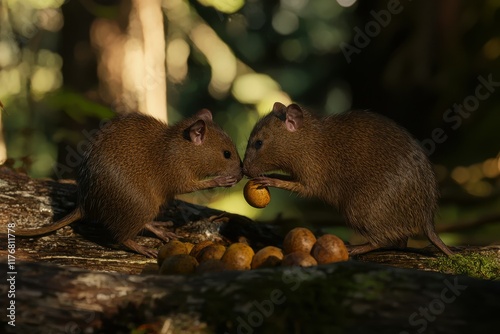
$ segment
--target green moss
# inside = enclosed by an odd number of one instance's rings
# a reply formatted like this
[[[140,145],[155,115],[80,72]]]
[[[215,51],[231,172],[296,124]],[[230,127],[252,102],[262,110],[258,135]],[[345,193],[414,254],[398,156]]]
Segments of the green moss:
[[[500,280],[500,261],[496,254],[487,255],[474,253],[462,255],[458,254],[448,257],[440,257],[428,260],[429,267],[447,273],[456,274],[460,275],[461,274],[476,278],[495,280]]]

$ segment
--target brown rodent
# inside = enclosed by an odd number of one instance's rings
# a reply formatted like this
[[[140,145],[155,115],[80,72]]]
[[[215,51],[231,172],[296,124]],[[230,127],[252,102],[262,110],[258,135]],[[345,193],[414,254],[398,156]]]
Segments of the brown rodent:
[[[436,178],[431,165],[423,150],[408,132],[394,122],[380,115],[366,111],[352,111],[337,115],[320,118],[294,104],[287,106],[277,102],[273,105],[273,110],[256,124],[250,136],[243,163],[243,172],[262,186],[276,187],[296,192],[303,196],[319,198],[338,208],[352,228],[367,239],[369,243],[351,247],[351,255],[361,254],[383,247],[406,247],[408,238],[422,233],[447,256],[453,254],[437,235],[433,223],[439,197]],[[288,173],[289,177],[264,174],[278,170]]]
[[[168,126],[152,117],[137,113],[133,113],[113,119],[99,132],[84,155],[77,177],[78,206],[75,210],[53,225],[38,229],[17,231],[16,236],[35,236],[49,233],[69,224],[80,218],[97,221],[103,224],[116,241],[139,253],[152,257],[157,255],[157,251],[139,245],[133,239],[144,227],[167,242],[170,237],[175,237],[174,233],[165,233],[151,223],[158,213],[161,205],[178,194],[217,187],[234,185],[242,178],[241,161],[234,144],[226,133],[212,121],[212,115],[209,110],[203,109],[193,116],[172,126]]]

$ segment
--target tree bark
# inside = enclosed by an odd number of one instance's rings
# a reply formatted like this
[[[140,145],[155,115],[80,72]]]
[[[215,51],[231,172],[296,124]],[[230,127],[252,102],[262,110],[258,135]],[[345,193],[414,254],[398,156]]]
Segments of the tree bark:
[[[243,272],[228,272],[189,276],[141,276],[98,272],[38,263],[19,263],[15,286],[15,333],[75,333],[86,332],[109,333],[129,333],[132,329],[149,328],[156,333],[167,327],[165,333],[399,333],[494,333],[498,328],[500,283],[457,276],[394,268],[373,264],[350,261],[342,263],[305,268],[298,267],[262,269]],[[7,324],[7,329],[14,329]],[[8,306],[2,305],[4,311]]]
[[[14,238],[5,234],[0,236],[0,261],[10,280],[1,280],[0,287],[3,295],[0,307],[9,314],[12,301],[15,308],[15,328],[10,325],[12,318],[4,317],[2,321],[7,332],[24,333],[128,333],[137,328],[149,333],[429,333],[490,332],[498,329],[500,282],[479,280],[433,272],[426,265],[426,259],[433,255],[433,250],[425,249],[425,253],[397,252],[387,251],[367,254],[349,262],[305,268],[276,268],[186,276],[156,276],[156,261],[120,248],[107,241],[99,225],[86,222],[76,222],[42,238]],[[75,206],[75,183],[65,181],[35,180],[6,168],[0,168],[0,225],[4,234],[9,226],[18,229],[36,228],[48,224],[70,212]],[[245,217],[179,201],[163,209],[159,219],[167,222],[166,227],[187,241],[196,242],[207,239],[228,243],[243,239],[256,248],[266,245],[280,245],[282,238],[273,225],[256,223]],[[143,235],[138,237],[138,243],[157,248],[161,241]],[[499,253],[497,247],[454,249],[459,251]]]

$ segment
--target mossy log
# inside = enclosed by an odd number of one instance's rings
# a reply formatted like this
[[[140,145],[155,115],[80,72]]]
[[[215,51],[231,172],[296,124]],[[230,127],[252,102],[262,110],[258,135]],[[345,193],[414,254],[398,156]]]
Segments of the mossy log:
[[[75,223],[43,238],[9,238],[6,234],[0,235],[0,257],[8,277],[14,276],[16,280],[2,281],[0,287],[4,296],[15,290],[15,297],[1,298],[1,308],[5,310],[15,301],[15,328],[7,323],[12,320],[5,316],[2,322],[8,333],[128,333],[135,328],[147,333],[372,333],[434,333],[491,332],[498,329],[500,319],[496,316],[500,310],[500,283],[433,272],[425,260],[435,255],[429,248],[422,254],[407,252],[377,252],[343,263],[306,268],[279,268],[185,276],[136,275],[156,261],[110,244],[99,225],[86,222]],[[75,204],[75,184],[71,182],[57,182],[50,180],[35,180],[5,168],[0,168],[0,225],[4,234],[9,222],[16,229],[34,228],[49,224],[72,210]],[[255,223],[248,218],[178,201],[164,208],[159,219],[168,222],[165,226],[188,241],[195,242],[207,239],[228,243],[243,238],[255,247],[280,244],[282,238],[273,225]],[[498,247],[454,249],[459,251],[498,254]],[[159,240],[139,235],[138,242],[153,248],[160,245]],[[9,258],[9,243],[15,244],[14,257]]]
[[[18,273],[15,281],[16,297],[15,329],[6,325],[14,333],[129,333],[133,329],[149,329],[151,333],[394,333],[495,333],[500,325],[499,312],[500,283],[474,279],[463,276],[454,276],[350,261],[342,263],[305,268],[279,268],[206,274],[198,276],[144,276],[97,272],[37,263],[17,263]]]

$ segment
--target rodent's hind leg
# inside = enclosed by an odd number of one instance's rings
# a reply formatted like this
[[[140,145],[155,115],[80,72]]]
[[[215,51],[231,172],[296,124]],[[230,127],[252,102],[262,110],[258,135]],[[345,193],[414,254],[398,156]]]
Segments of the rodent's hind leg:
[[[131,239],[128,239],[122,243],[123,245],[132,250],[147,257],[153,258],[157,258],[158,252],[157,250],[145,247],[140,245],[136,242]]]
[[[356,245],[346,245],[347,248],[350,256],[352,256],[364,254],[380,248],[381,247],[368,243],[364,243],[366,244]]]
[[[173,232],[165,231],[164,230],[157,227],[158,226],[165,226],[166,223],[154,221],[149,223],[148,223],[143,227],[154,234],[163,241],[168,242],[173,239],[177,239],[180,237]]]
[[[174,222],[172,221],[152,221],[148,224],[154,227],[170,227],[174,226]]]
[[[379,250],[403,250],[407,249],[408,238],[403,238],[396,241],[392,241],[390,245],[384,246],[383,247],[369,243],[358,245],[346,245],[350,255],[351,256],[364,254],[372,251]]]

